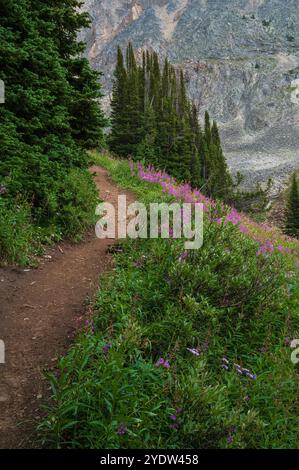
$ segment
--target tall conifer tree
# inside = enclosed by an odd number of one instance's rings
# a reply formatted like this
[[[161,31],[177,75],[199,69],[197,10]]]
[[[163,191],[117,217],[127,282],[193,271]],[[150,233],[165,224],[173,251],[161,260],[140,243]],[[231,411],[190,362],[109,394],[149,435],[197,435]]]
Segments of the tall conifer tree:
[[[117,52],[117,63],[114,75],[114,80],[111,105],[111,120],[112,128],[109,140],[110,149],[117,154],[125,157],[128,155],[127,134],[128,125],[127,104],[127,97],[128,81],[127,72],[124,63],[124,59],[120,46]]]
[[[288,198],[287,211],[287,217],[286,222],[285,231],[288,235],[298,237],[299,239],[299,196],[298,183],[296,175],[294,173],[292,180],[290,191]]]
[[[0,143],[1,147],[0,170],[0,181],[7,189],[5,197],[13,199],[19,194],[29,202],[35,220],[43,222],[48,220],[51,216],[56,217],[63,203],[61,186],[66,177],[74,167],[86,167],[88,160],[84,148],[102,144],[104,119],[97,99],[101,97],[98,75],[93,72],[85,59],[81,59],[82,45],[76,41],[79,29],[88,25],[88,18],[77,10],[81,2],[74,0],[50,1],[35,0],[1,1],[0,30],[0,53],[1,63],[0,78],[6,83],[6,98],[5,105],[0,107]]]

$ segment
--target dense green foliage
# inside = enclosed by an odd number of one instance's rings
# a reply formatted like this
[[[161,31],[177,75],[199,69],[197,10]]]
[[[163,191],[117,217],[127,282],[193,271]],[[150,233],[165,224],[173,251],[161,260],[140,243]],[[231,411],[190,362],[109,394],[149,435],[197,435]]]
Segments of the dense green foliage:
[[[52,385],[53,399],[48,416],[39,427],[46,445],[56,447],[81,448],[282,448],[298,447],[298,424],[297,405],[298,375],[292,362],[289,340],[296,337],[299,325],[298,310],[299,274],[292,272],[294,261],[289,262],[279,253],[257,255],[257,243],[243,235],[236,225],[212,223],[206,213],[203,249],[185,254],[182,240],[138,240],[123,243],[123,254],[117,255],[115,270],[101,284],[94,308],[94,316],[87,319],[85,329],[66,357],[60,360],[58,374],[49,376]],[[132,176],[127,163],[101,158],[101,164],[106,165],[119,185],[134,190],[139,199],[147,203],[154,201],[172,201],[171,197],[163,193],[158,185],[143,182]]]
[[[287,213],[287,217],[286,222],[285,231],[288,235],[293,236],[299,238],[299,194],[298,183],[296,174],[294,174],[292,178],[291,186],[290,191],[288,196]]]
[[[232,187],[232,182],[223,153],[216,123],[211,124],[209,114],[206,112],[204,129],[200,129],[197,107],[190,102],[187,96],[184,76],[182,72],[179,74],[166,58],[162,71],[161,69],[158,54],[144,51],[140,67],[136,62],[133,46],[129,43],[125,61],[120,47],[118,51],[112,100],[112,113],[111,117],[112,127],[109,141],[111,150],[117,155],[125,157],[131,156],[136,159],[166,170],[170,174],[180,180],[190,181],[194,187],[202,187],[206,194],[224,198],[230,195]]]
[[[92,191],[92,182],[86,173],[87,157],[85,149],[101,145],[103,138],[102,131],[105,121],[97,100],[102,96],[98,82],[99,75],[91,70],[87,60],[81,56],[84,46],[77,41],[78,30],[89,25],[88,17],[78,11],[79,0],[51,1],[31,0],[9,1],[1,2],[0,45],[0,56],[1,66],[0,77],[6,85],[5,104],[0,105],[0,137],[1,155],[0,160],[1,210],[0,215],[2,224],[14,225],[14,221],[20,217],[35,227],[49,227],[58,236],[65,235],[77,235],[78,223],[73,224],[70,219],[66,225],[65,216],[66,205],[73,204],[73,213],[78,208],[80,221],[85,211],[85,224],[90,218],[90,213],[94,208],[94,204],[86,210],[86,201],[81,206],[75,193],[78,189],[71,181],[72,177],[80,187],[81,180],[89,186],[88,194]],[[20,261],[15,249],[2,232],[0,246],[0,259],[7,258],[13,261]],[[17,225],[14,229],[17,233],[21,229]],[[26,217],[20,216],[26,212]]]

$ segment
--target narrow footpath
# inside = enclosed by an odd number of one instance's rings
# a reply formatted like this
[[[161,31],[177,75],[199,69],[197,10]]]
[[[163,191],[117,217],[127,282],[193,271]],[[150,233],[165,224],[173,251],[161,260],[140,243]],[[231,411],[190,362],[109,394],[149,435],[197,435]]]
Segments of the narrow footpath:
[[[112,268],[112,257],[109,248],[116,241],[96,239],[94,231],[77,245],[63,243],[49,250],[42,259],[38,269],[5,268],[0,270],[0,339],[5,342],[6,364],[0,364],[0,449],[9,448],[27,448],[36,447],[35,438],[35,429],[41,415],[41,404],[49,394],[48,384],[43,377],[43,370],[54,367],[58,356],[66,352],[74,338],[78,329],[82,327],[86,310],[86,300],[92,298],[100,284],[101,275]],[[95,180],[101,199],[117,206],[117,196],[125,193],[129,205],[135,198],[126,191],[120,189],[111,182],[108,172],[102,168],[94,166],[89,171],[96,173]]]

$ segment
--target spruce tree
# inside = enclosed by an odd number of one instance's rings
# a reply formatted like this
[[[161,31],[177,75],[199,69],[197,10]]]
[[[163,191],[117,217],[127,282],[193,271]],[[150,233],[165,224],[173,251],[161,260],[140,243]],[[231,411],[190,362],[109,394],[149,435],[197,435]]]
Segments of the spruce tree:
[[[299,238],[299,196],[298,183],[297,179],[296,174],[293,174],[291,186],[288,198],[287,211],[287,215],[285,229],[286,234],[297,237]]]
[[[0,171],[0,181],[7,189],[5,197],[13,199],[22,193],[22,198],[29,202],[35,220],[45,221],[59,212],[61,201],[61,184],[73,167],[86,167],[88,159],[83,149],[100,141],[102,137],[103,116],[99,105],[95,100],[96,95],[100,89],[98,83],[92,91],[95,76],[85,60],[83,69],[79,52],[83,49],[76,41],[78,30],[84,23],[78,9],[79,1],[44,2],[40,0],[21,0],[17,2],[9,0],[1,3],[0,42],[0,56],[1,64],[0,77],[6,84],[6,104],[0,107],[0,142],[1,148]]]
[[[210,117],[208,111],[206,111],[205,114],[205,140],[208,146],[211,144],[212,136],[212,132],[211,128]]]
[[[142,106],[140,102],[141,93],[140,78],[141,74],[136,62],[135,56],[132,44],[129,43],[126,54],[127,72],[127,89],[126,108],[125,108],[127,115],[127,135],[126,139],[127,145],[127,155],[132,156],[136,155],[136,150],[142,139]]]
[[[192,187],[196,188],[200,188],[202,184],[201,171],[201,162],[202,140],[202,135],[199,123],[198,111],[194,103],[190,114],[190,122],[192,130],[192,136],[193,140],[192,145],[192,151],[190,169],[190,180]]]
[[[68,110],[72,124],[72,135],[75,141],[83,148],[91,148],[101,146],[104,140],[103,133],[103,128],[108,124],[99,105],[99,102],[102,96],[100,83],[101,73],[92,70],[87,59],[81,56],[85,49],[85,44],[77,41],[78,33],[82,28],[86,28],[90,26],[90,19],[87,13],[80,12],[79,8],[83,3],[78,0],[62,0],[59,2],[52,0],[45,2],[41,0],[31,0],[31,10],[36,11],[40,22],[39,32],[49,39],[54,42],[55,46],[59,53],[63,66],[66,71],[66,77],[72,88],[73,92],[64,103]]]
[[[83,58],[77,59],[73,59],[69,67],[69,81],[73,89],[73,96],[68,108],[71,116],[72,128],[72,135],[75,141],[83,148],[90,149],[103,146],[104,142],[104,138],[103,129],[108,126],[108,120],[105,118],[98,101],[103,97],[99,81],[101,74],[91,69],[87,60]]]
[[[208,112],[206,110],[205,114],[204,129],[204,135],[202,149],[202,156],[201,154],[202,160],[201,165],[202,179],[205,183],[205,185],[209,184],[210,177],[211,173],[211,161],[210,163],[211,155],[211,132],[210,117]]]
[[[218,128],[217,124],[214,120],[213,123],[211,131],[211,139],[212,143],[218,146],[222,145],[221,144]]]
[[[219,134],[218,127],[214,120],[211,131],[210,160],[212,166],[211,173],[211,195],[216,197],[223,198],[229,197],[231,193],[232,187],[232,179],[229,172],[226,160],[224,156],[222,148]]]
[[[176,177],[179,175],[180,165],[178,149],[178,118],[176,110],[176,103],[177,91],[176,80],[173,68],[169,64],[168,60],[165,60],[162,76],[158,110],[157,121],[157,141],[161,156],[160,167],[164,169],[171,174]]]
[[[116,155],[127,157],[127,130],[128,126],[127,105],[127,93],[128,83],[127,72],[125,67],[123,54],[119,46],[117,53],[117,63],[114,75],[114,80],[111,105],[111,133],[109,137],[109,142],[110,148]]]
[[[222,148],[218,128],[215,120],[211,126],[211,123],[209,113],[205,112],[205,127],[203,148],[202,155],[202,178],[204,182],[204,192],[209,196],[225,199],[230,197],[232,189],[232,180]]]

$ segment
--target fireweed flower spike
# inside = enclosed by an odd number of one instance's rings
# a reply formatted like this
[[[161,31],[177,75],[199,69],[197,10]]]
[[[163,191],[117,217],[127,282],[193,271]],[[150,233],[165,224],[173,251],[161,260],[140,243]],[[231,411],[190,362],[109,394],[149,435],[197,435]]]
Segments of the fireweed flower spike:
[[[230,222],[234,225],[238,225],[241,221],[241,217],[238,212],[234,209],[232,209],[228,216],[226,218],[226,222]]]
[[[246,234],[248,232],[248,228],[244,225],[242,223],[239,227],[239,229],[242,234]]]

